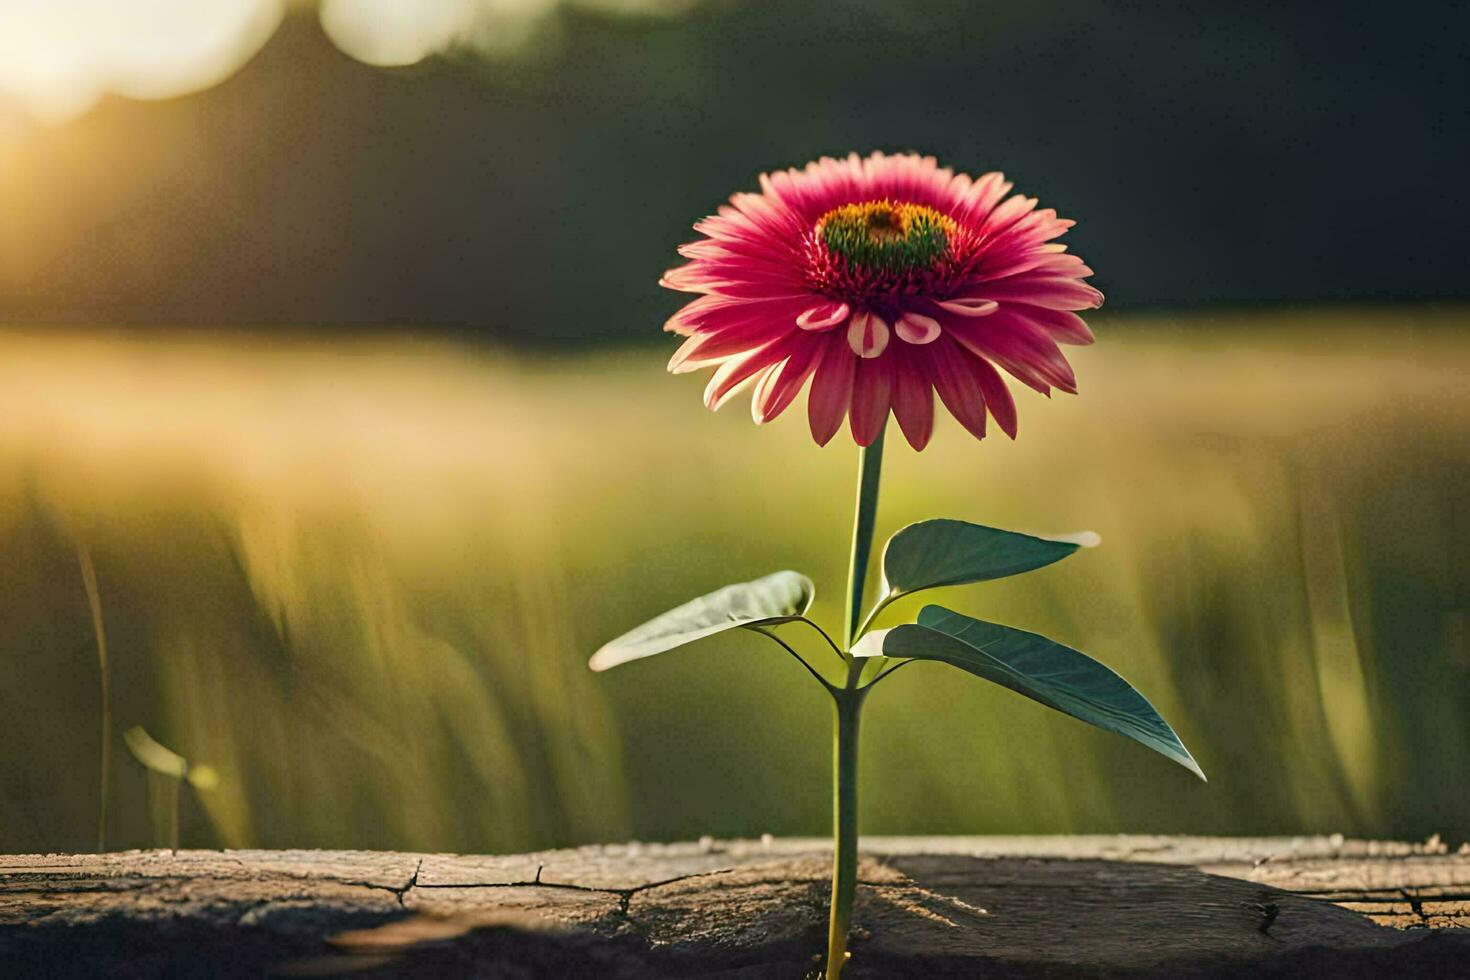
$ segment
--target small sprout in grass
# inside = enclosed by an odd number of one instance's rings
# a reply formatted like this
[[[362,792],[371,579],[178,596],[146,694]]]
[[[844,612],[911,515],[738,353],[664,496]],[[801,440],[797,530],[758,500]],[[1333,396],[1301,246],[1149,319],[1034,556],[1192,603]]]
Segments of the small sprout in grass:
[[[142,726],[134,726],[124,733],[124,741],[131,754],[150,773],[149,794],[156,839],[162,839],[169,849],[178,849],[180,795],[181,787],[186,782],[197,791],[210,791],[219,784],[218,772],[210,765],[190,762],[182,756],[159,743]],[[162,792],[155,794],[155,787],[161,784]],[[165,828],[162,833],[157,832],[161,823]]]
[[[924,450],[933,433],[935,398],[976,439],[986,436],[988,419],[1015,439],[1018,413],[1001,371],[1042,394],[1077,391],[1075,376],[1059,345],[1092,343],[1093,334],[1077,312],[1100,307],[1103,295],[1084,281],[1093,271],[1056,240],[1074,223],[1018,194],[999,172],[973,178],[938,166],[934,158],[873,153],[761,176],[759,193],[740,193],[694,228],[704,237],[679,249],[689,263],[665,273],[664,286],[698,295],[669,320],[665,329],[686,338],[668,366],[675,373],[714,368],[704,400],[714,410],[749,385],[756,424],[778,417],[810,383],[806,409],[812,437],[824,446],[846,421],[859,451],[857,496],[841,642],[808,617],[816,586],[801,572],[780,571],[696,598],[602,646],[589,662],[595,671],[656,655],[718,633],[745,628],[778,644],[831,696],[834,721],[834,869],[824,977],[837,980],[848,961],[857,865],[857,760],[861,711],[872,688],[906,664],[929,661],[948,665],[1153,749],[1204,779],[1203,773],[1180,739],[1143,695],[1111,669],[1081,652],[1034,633],[969,617],[936,605],[924,606],[913,622],[872,632],[875,621],[894,602],[927,589],[984,582],[1040,569],[1101,542],[1094,532],[1041,537],[955,520],[927,520],[900,528],[883,548],[878,594],[864,615],[885,435],[890,412],[913,449]],[[839,662],[831,678],[781,635],[799,625],[821,639]]]
[[[100,701],[99,808],[97,853],[106,851],[108,805],[111,765],[112,720],[110,686],[111,679],[107,650],[106,633],[95,566],[86,543],[78,543],[77,548],[78,563],[89,608],[98,658],[98,670]]]

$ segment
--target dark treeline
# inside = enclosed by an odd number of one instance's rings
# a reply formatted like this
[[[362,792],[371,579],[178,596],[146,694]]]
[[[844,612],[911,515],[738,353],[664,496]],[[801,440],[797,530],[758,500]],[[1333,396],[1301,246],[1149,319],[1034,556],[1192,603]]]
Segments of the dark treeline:
[[[607,340],[648,334],[678,302],[653,285],[692,221],[761,170],[855,148],[923,149],[964,170],[1004,169],[1026,190],[1082,222],[1070,239],[1095,267],[1113,308],[1269,300],[1349,300],[1467,296],[1470,129],[1470,7],[1291,3],[1176,4],[804,0],[788,3],[712,3],[679,20],[616,20],[568,11],[534,49],[506,62],[456,55],[397,72],[367,68],[336,51],[308,13],[294,13],[255,61],[217,88],[161,104],[111,99],[79,122],[25,136],[24,159],[0,177],[0,322],[427,325],[515,341]]]

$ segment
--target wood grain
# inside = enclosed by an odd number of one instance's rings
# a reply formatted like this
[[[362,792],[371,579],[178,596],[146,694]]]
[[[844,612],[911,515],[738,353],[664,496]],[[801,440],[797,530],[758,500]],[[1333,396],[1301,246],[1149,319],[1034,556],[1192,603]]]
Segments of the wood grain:
[[[670,976],[799,977],[813,968],[823,937],[830,844],[821,840],[762,840],[657,845],[625,844],[502,856],[306,851],[194,851],[0,857],[0,976],[419,975],[658,977]],[[1470,976],[1470,854],[1443,846],[1327,838],[1116,837],[864,838],[851,976]]]

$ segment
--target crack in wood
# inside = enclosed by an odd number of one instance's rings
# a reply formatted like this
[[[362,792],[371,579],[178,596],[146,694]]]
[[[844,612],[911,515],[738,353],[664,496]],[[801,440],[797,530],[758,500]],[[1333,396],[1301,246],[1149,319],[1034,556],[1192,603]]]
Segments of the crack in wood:
[[[117,949],[141,950],[165,967],[177,955],[257,973],[332,952],[326,966],[343,969],[393,962],[393,970],[439,977],[452,964],[507,964],[530,976],[596,975],[633,977],[698,974],[711,963],[797,977],[809,967],[824,927],[827,855],[820,840],[585,847],[530,856],[469,857],[341,852],[142,852],[98,856],[0,857],[0,974],[107,973]],[[1392,964],[1396,973],[1426,972],[1470,957],[1470,856],[1418,845],[1321,839],[1117,838],[865,839],[854,934],[853,976],[966,976],[982,971],[1229,975],[1233,972],[1360,974],[1372,964]]]

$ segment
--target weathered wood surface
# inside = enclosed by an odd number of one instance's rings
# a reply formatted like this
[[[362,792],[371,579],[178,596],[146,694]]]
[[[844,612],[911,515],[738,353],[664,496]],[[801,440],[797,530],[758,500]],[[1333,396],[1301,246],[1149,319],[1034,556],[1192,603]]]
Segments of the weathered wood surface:
[[[508,856],[302,851],[194,851],[0,857],[0,976],[416,975],[657,977],[664,976],[802,977],[823,944],[828,856],[824,840],[769,840],[595,847]],[[850,976],[1470,976],[1470,849],[1324,838],[1241,839],[1121,836],[1117,837],[865,838]]]

